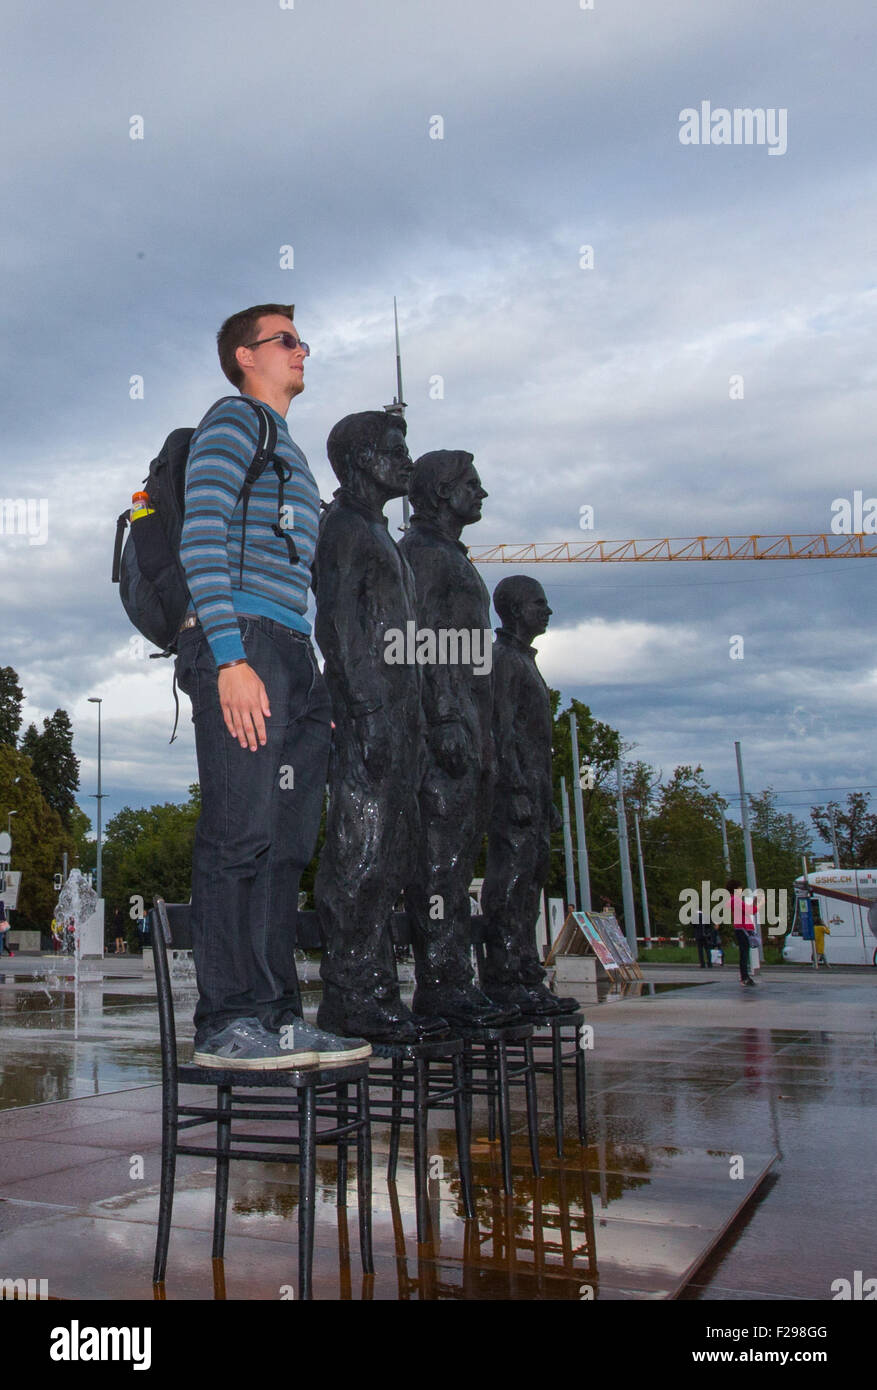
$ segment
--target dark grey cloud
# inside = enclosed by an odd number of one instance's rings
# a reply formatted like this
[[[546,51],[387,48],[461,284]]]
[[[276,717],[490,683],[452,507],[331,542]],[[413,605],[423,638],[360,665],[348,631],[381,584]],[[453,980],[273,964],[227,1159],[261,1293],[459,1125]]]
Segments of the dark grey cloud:
[[[875,374],[872,168],[874,12],[865,3],[826,7],[635,0],[581,11],[573,0],[424,4],[297,0],[293,10],[209,0],[145,6],[35,4],[6,18],[3,183],[5,268],[0,496],[46,498],[51,522],[45,546],[0,535],[3,660],[20,670],[32,717],[70,707],[87,778],[93,775],[93,693],[103,694],[110,806],[180,794],[195,772],[187,710],[181,741],[167,751],[168,666],[138,656],[108,575],[114,521],[169,428],[196,420],[226,385],[216,366],[212,335],[229,311],[263,299],[295,300],[300,330],[314,343],[306,390],[289,417],[326,497],[335,485],[323,451],[330,424],[350,410],[385,404],[393,395],[392,294],[399,294],[411,449],[470,447],[491,497],[472,543],[580,538],[580,507],[593,505],[597,537],[827,531],[832,499],[869,485],[870,419]],[[780,564],[538,567],[556,613],[544,665],[659,766],[701,761],[717,785],[733,785],[733,738],[744,739],[752,785],[856,785],[863,777],[875,695],[870,640],[871,561]],[[678,113],[700,103],[788,108],[788,150],[680,145]],[[745,660],[728,659],[730,635],[745,636]],[[295,270],[280,270],[281,245],[295,246]],[[728,399],[732,374],[745,379],[744,400]],[[144,117],[144,140],[127,138],[131,116]],[[429,140],[432,115],[444,117],[445,140]],[[581,245],[594,246],[594,270],[579,269]],[[144,377],[144,400],[128,398],[133,374]]]

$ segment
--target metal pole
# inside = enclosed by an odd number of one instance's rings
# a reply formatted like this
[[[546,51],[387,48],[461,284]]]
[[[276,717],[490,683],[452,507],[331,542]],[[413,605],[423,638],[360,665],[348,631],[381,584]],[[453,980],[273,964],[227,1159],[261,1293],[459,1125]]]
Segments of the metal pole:
[[[591,898],[589,868],[584,817],[577,731],[577,721],[575,713],[571,710],[569,714],[571,734],[571,747],[573,767],[573,800],[575,810],[580,903],[584,911],[591,911]]]
[[[62,884],[67,882],[68,872],[68,853],[64,850],[62,857]]]
[[[566,779],[561,776],[561,788],[564,850],[566,874],[567,907],[573,911],[576,907],[576,898],[570,820],[569,804],[566,786]]]
[[[101,697],[87,697],[89,702],[98,704],[98,770],[97,779],[98,787],[96,796],[97,804],[97,850],[96,873],[96,889],[98,898],[102,898],[102,760],[101,737]]]
[[[98,759],[97,814],[97,859],[96,863],[97,875],[97,895],[99,900],[102,896],[102,756],[101,733],[101,704],[99,701],[98,706]]]
[[[641,841],[639,816],[635,811],[635,827],[642,906],[644,939],[648,945],[650,942],[650,921]]]
[[[616,807],[621,870],[625,925],[625,932],[634,960],[638,955],[633,890],[629,856],[629,846],[623,792],[622,767],[620,758],[616,763],[617,791]]]
[[[834,866],[837,870],[841,867],[836,832],[836,824],[834,807],[830,805],[829,808],[831,828],[831,840],[833,849],[834,861]]]
[[[727,828],[725,815],[723,810],[720,811],[723,854],[723,859],[726,876],[729,879],[731,875],[731,868],[729,848],[727,834]]]
[[[745,856],[747,888],[752,895],[757,891],[757,883],[750,832],[748,800],[745,788],[741,746],[740,741],[735,741],[735,747],[741,803],[741,815]],[[759,919],[758,924],[759,945],[763,948],[762,925]]]

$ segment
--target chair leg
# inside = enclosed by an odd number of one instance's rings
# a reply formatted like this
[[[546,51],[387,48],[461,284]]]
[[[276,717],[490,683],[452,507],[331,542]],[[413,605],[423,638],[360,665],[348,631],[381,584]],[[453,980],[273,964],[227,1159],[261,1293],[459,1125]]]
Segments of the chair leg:
[[[473,1089],[473,1078],[472,1045],[469,1039],[465,1039],[463,1053],[464,1086],[465,1092],[468,1129],[471,1137],[474,1098]]]
[[[364,1274],[374,1274],[372,1240],[372,1161],[368,1077],[363,1077],[357,1083],[358,1112],[360,1123],[357,1132],[357,1189],[361,1261]]]
[[[153,1283],[162,1284],[165,1278],[174,1195],[177,1136],[177,1089],[175,1084],[167,1089],[163,1097],[161,1177],[158,1220],[153,1273]]]
[[[471,1143],[466,1096],[464,1069],[462,1056],[458,1054],[452,1057],[453,1075],[455,1123],[458,1160],[464,1209],[466,1220],[473,1220],[476,1216],[472,1187]]]
[[[497,1045],[497,1066],[498,1076],[497,1081],[500,1137],[503,1183],[504,1191],[507,1196],[513,1195],[511,1156],[510,1107],[507,1044],[501,1040]]]
[[[221,1115],[217,1120],[217,1146],[215,1192],[213,1250],[213,1258],[222,1260],[224,1252],[224,1247],[230,1165],[228,1156],[231,1139],[231,1086],[220,1084],[217,1088],[217,1107]]]
[[[578,1136],[581,1145],[587,1145],[587,1104],[585,1058],[585,1051],[581,1045],[582,1039],[579,1028],[575,1031],[575,1072]]]
[[[387,1173],[387,1179],[392,1182],[396,1180],[402,1119],[403,1087],[403,1062],[401,1057],[392,1057],[392,1077],[390,1138]]]
[[[485,1044],[486,1080],[488,1116],[488,1142],[492,1143],[496,1141],[497,1134],[496,1127],[496,1099],[494,1085],[494,1070],[493,1063],[494,1049],[493,1044]],[[500,1044],[498,1048],[504,1045]]]
[[[539,1132],[536,1081],[532,1040],[528,1039],[523,1043],[525,1062],[525,1079],[527,1114],[531,1159],[534,1174],[537,1178],[541,1177],[541,1170],[539,1150]]]
[[[299,1165],[299,1287],[301,1300],[308,1301],[312,1298],[312,1271],[314,1236],[316,1171],[315,1152],[315,1092],[313,1086],[305,1086],[300,1094]]]
[[[551,1026],[552,1036],[552,1069],[554,1120],[556,1154],[561,1159],[564,1155],[564,1094],[562,1064],[562,1039],[559,1023],[553,1022]]]
[[[348,1145],[348,1135],[339,1137],[337,1148],[337,1167],[336,1206],[347,1206]],[[336,1100],[339,1126],[346,1125],[349,1121],[348,1098],[349,1092],[348,1083],[339,1083],[336,1087]]]
[[[417,1238],[419,1243],[427,1241],[429,1230],[429,1215],[427,1177],[428,1163],[427,1147],[428,1125],[428,1064],[423,1058],[414,1058],[414,1094],[413,1099],[414,1121],[414,1153]]]

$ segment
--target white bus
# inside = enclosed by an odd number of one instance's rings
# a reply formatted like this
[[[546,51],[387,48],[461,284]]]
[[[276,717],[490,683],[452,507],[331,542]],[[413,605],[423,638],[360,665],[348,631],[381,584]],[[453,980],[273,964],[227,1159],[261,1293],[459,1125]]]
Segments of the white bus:
[[[795,880],[796,899],[806,895],[807,889],[817,897],[819,919],[828,929],[825,939],[825,958],[828,964],[877,965],[877,869],[841,869],[828,868],[816,870]],[[783,949],[783,959],[794,962],[811,962],[813,943],[800,936],[800,913],[796,910],[794,923],[786,938]]]

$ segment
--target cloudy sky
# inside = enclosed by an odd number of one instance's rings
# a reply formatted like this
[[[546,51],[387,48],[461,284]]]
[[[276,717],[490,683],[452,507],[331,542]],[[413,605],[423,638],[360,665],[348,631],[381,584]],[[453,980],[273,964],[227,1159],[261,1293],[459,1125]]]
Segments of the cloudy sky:
[[[228,314],[255,301],[295,301],[297,328],[312,345],[305,390],[289,421],[326,498],[335,486],[323,449],[330,425],[349,411],[385,405],[393,396],[392,298],[398,295],[411,449],[470,448],[490,496],[469,544],[582,539],[581,508],[594,508],[593,538],[828,532],[833,499],[872,493],[875,307],[874,8],[864,1],[598,0],[442,0],[175,0],[66,6],[34,0],[4,20],[2,199],[4,257],[0,497],[47,500],[45,537],[0,533],[1,661],[20,672],[30,721],[65,706],[75,723],[85,809],[96,779],[95,695],[102,697],[105,810],[181,797],[197,773],[186,699],[180,739],[170,748],[172,669],[141,655],[109,577],[115,520],[170,428],[195,422],[227,387],[215,361],[215,329]],[[803,819],[811,802],[870,786],[877,674],[872,597],[877,560],[537,566],[556,616],[539,649],[545,679],[613,725],[658,769],[698,761],[717,790],[735,792],[734,739],[742,740],[750,790],[772,784]],[[680,112],[702,106],[786,112],[787,146],[680,143]],[[491,589],[510,568],[484,567]],[[143,377],[143,399],[130,399],[131,377]],[[743,659],[731,659],[731,638],[743,637]]]

